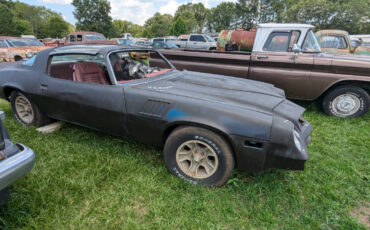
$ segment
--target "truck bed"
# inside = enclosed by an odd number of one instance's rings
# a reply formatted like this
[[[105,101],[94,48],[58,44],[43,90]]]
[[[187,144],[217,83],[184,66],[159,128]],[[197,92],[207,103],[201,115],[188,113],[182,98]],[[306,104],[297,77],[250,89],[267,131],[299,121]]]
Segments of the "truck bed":
[[[178,50],[160,50],[164,55],[177,69],[209,73],[232,76],[243,78],[247,78],[250,64],[251,53],[245,52],[231,52],[217,51],[199,50],[182,49]],[[157,57],[152,55],[151,61],[151,65],[161,66],[165,63],[159,63],[162,61]]]

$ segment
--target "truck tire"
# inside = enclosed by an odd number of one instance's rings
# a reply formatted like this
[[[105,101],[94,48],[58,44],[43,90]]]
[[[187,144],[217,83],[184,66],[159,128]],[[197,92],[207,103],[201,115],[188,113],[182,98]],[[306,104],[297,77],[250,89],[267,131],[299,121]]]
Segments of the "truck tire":
[[[51,122],[51,120],[43,114],[42,113],[35,104],[31,102],[31,101],[25,94],[20,92],[16,90],[13,90],[10,96],[10,100],[13,113],[15,117],[19,123],[25,126],[33,126],[40,127],[45,125]]]
[[[234,168],[234,159],[231,148],[225,139],[211,131],[203,128],[193,127],[181,127],[174,130],[170,135],[166,141],[164,149],[164,157],[166,166],[169,171],[176,176],[186,180],[193,184],[197,184],[199,183],[208,186],[222,186],[229,178]]]
[[[6,204],[10,197],[10,195],[9,188],[7,187],[3,189],[0,192],[0,206],[2,206]]]
[[[359,87],[353,86],[340,86],[335,88],[328,92],[324,98],[323,103],[323,109],[327,115],[334,116],[344,118],[357,117],[363,115],[368,111],[370,102],[370,98],[368,93],[363,89]]]

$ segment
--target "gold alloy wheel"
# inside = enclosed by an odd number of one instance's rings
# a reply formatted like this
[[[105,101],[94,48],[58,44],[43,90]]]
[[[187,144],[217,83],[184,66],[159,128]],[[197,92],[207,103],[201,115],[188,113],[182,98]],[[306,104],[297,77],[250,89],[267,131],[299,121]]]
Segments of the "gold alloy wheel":
[[[24,123],[29,124],[34,120],[34,112],[32,106],[30,102],[25,96],[21,95],[20,95],[16,97],[15,102],[15,109],[18,116]]]
[[[177,164],[184,173],[190,177],[198,179],[204,179],[209,177],[213,175],[217,171],[218,165],[218,157],[216,153],[212,147],[208,144],[202,141],[195,140],[191,140],[184,143],[177,149],[176,156],[176,160]]]

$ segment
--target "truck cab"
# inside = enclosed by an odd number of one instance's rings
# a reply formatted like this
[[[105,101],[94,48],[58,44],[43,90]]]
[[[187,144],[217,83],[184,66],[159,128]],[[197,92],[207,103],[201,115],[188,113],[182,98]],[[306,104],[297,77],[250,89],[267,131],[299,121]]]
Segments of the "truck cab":
[[[340,53],[345,54],[357,54],[370,55],[370,48],[361,46],[361,43],[352,43],[349,35],[347,31],[339,30],[321,30],[315,33],[316,38],[318,41],[322,51],[327,53],[340,54]]]

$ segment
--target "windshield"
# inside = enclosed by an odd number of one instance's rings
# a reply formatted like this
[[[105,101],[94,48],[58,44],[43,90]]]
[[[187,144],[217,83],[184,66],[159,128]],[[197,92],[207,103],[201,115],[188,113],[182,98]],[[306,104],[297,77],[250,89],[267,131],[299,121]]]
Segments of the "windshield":
[[[121,45],[133,45],[134,44],[133,41],[126,39],[120,39],[119,42]]]
[[[109,55],[109,60],[115,76],[116,80],[118,84],[123,84],[137,80],[143,79],[160,75],[168,72],[172,70],[171,65],[169,70],[168,65],[162,57],[154,63],[151,60],[150,56],[154,54],[154,56],[158,56],[158,53],[151,52],[150,50],[139,50],[137,51],[120,51]],[[166,66],[168,68],[162,68]]]
[[[215,42],[215,40],[211,37],[209,35],[205,35],[205,39],[206,38],[208,42]]]
[[[32,46],[44,46],[41,42],[35,39],[10,39],[6,41],[8,42],[8,43],[11,47],[15,47]]]
[[[310,30],[307,34],[304,42],[302,47],[302,51],[305,52],[321,52],[320,46],[319,45],[312,30]]]
[[[106,39],[103,35],[93,34],[87,34],[85,35],[87,40],[89,41],[102,40],[106,40]]]

